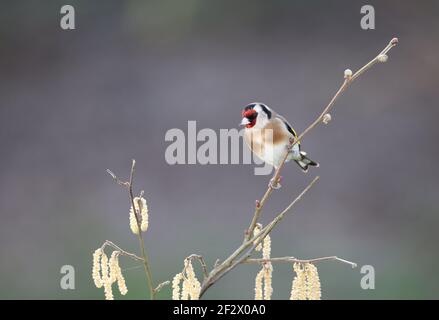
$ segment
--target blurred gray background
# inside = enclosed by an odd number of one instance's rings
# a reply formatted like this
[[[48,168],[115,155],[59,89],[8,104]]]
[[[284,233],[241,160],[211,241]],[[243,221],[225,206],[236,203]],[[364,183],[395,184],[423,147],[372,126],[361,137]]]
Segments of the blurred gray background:
[[[0,298],[103,299],[103,291],[94,287],[91,278],[91,254],[107,238],[129,251],[138,252],[138,242],[129,230],[127,193],[113,182],[104,170],[109,167],[122,178],[128,177],[131,159],[137,159],[136,190],[144,189],[150,208],[150,228],[145,237],[156,282],[167,280],[182,269],[184,257],[192,253],[204,254],[210,267],[217,258],[223,259],[241,243],[243,234],[252,216],[255,199],[263,196],[269,177],[253,175],[253,165],[168,165],[164,160],[166,130],[176,127],[186,131],[188,120],[197,120],[198,129],[237,128],[242,108],[249,102],[263,101],[287,118],[300,133],[319,114],[341,82],[344,68],[358,69],[384,47],[393,36],[398,36],[401,44],[390,52],[389,62],[377,66],[359,79],[336,104],[331,125],[315,129],[303,141],[304,149],[322,165],[305,175],[292,163],[283,170],[283,189],[274,193],[261,218],[264,223],[286,206],[317,173],[322,179],[272,234],[272,256],[293,255],[302,258],[336,255],[376,269],[376,290],[361,290],[361,271],[332,261],[318,264],[324,299],[439,299],[438,204],[439,187],[437,170],[439,126],[438,95],[439,5],[437,1],[238,1],[201,0],[85,1],[2,1],[0,7],[0,284]],[[210,289],[204,298],[252,299],[256,266],[240,266]],[[143,270],[135,262],[123,259],[129,291],[125,298],[142,299],[148,297]],[[288,299],[293,273],[287,265],[274,265],[274,299]],[[61,5],[75,5],[77,30],[64,32],[59,26]],[[372,3],[376,11],[376,30],[363,31],[360,27],[360,7]],[[60,268],[67,263],[76,269],[76,290],[60,289]],[[161,292],[160,298],[170,298],[169,286]]]

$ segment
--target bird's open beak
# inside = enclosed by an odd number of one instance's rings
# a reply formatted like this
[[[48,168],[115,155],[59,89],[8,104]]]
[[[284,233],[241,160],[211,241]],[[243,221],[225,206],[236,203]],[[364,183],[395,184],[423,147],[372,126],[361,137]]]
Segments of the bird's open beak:
[[[249,118],[244,117],[241,122],[240,125],[243,126],[244,126],[251,123],[248,119]]]

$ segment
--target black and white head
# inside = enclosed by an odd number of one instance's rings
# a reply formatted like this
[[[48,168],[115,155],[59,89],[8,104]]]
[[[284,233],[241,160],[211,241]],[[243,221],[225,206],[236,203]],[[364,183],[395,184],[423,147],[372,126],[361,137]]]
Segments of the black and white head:
[[[272,110],[266,105],[262,103],[256,102],[248,105],[243,109],[242,114],[243,120],[242,118],[241,124],[248,128],[264,128],[269,121],[272,117]]]

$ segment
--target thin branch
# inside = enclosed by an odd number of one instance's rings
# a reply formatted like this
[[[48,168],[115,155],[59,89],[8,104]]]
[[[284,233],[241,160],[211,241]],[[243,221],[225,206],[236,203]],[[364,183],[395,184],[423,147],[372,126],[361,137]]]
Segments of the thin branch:
[[[251,222],[249,227],[246,231],[246,235],[244,241],[248,240],[251,236],[256,225],[259,219],[262,212],[262,208],[264,207],[265,203],[270,196],[274,189],[272,183],[270,183],[267,190],[266,191],[261,200],[256,202],[256,204],[254,214]],[[277,181],[276,179],[272,179],[273,183],[276,183]],[[280,167],[276,170],[275,177],[276,177],[278,171]]]
[[[289,210],[312,188],[314,184],[318,181],[319,177],[317,175],[311,182],[290,204],[290,205],[279,214],[255,236],[243,244],[228,258],[219,266],[213,270],[202,286],[200,294],[200,298],[203,295],[205,291],[237,266],[250,257],[256,248],[263,240],[284,217]],[[242,255],[239,259],[235,260],[234,259],[241,255]],[[246,250],[245,254],[241,254]]]
[[[209,274],[205,261],[203,257],[199,255],[191,255],[185,259],[197,259],[202,267],[204,278],[200,293],[200,297],[214,284],[241,263],[259,263],[276,262],[299,263],[315,263],[323,261],[333,260],[356,267],[355,263],[333,256],[324,257],[305,260],[292,257],[282,257],[267,259],[254,259],[250,258],[256,248],[284,217],[290,210],[317,181],[319,177],[315,177],[309,185],[280,213],[256,235],[252,235],[261,215],[263,207],[278,184],[280,180],[280,173],[293,146],[300,142],[307,133],[322,122],[327,123],[327,114],[333,107],[336,101],[355,79],[365,72],[378,62],[385,62],[387,59],[387,53],[398,43],[398,39],[394,38],[389,43],[377,56],[353,74],[350,70],[346,70],[344,80],[335,94],[319,116],[297,137],[291,139],[279,165],[276,170],[266,191],[260,201],[256,201],[256,205],[253,217],[249,227],[246,232],[243,243],[227,258],[221,263],[217,260],[212,271]],[[142,262],[144,266],[151,299],[155,299],[155,294],[164,286],[169,284],[169,281],[165,281],[154,288],[150,266],[141,231],[138,235],[142,258],[136,255],[123,250],[110,241],[106,241],[101,248],[103,248],[107,245],[111,246],[117,250],[122,254]],[[115,182],[121,186],[128,188],[130,201],[136,220],[139,230],[141,230],[141,222],[140,213],[136,208],[134,201],[133,184],[135,168],[135,160],[133,160],[130,175],[129,181],[125,182],[121,180],[111,171],[107,169],[108,174],[112,177]]]
[[[115,182],[121,186],[126,187],[128,188],[129,186],[129,182],[124,182],[117,177],[111,170],[107,169],[106,172],[112,177]]]
[[[288,149],[290,149],[296,144],[300,142],[307,133],[321,123],[324,117],[332,108],[336,101],[352,82],[375,64],[380,61],[380,57],[387,54],[390,50],[398,44],[398,38],[393,38],[389,43],[378,55],[365,65],[362,67],[351,76],[345,76],[344,81],[336,93],[322,112],[299,136],[291,141]],[[262,209],[273,191],[275,186],[279,183],[280,173],[284,165],[289,154],[289,150],[286,150],[285,154],[271,181],[266,191],[261,200],[257,202],[253,217],[250,225],[246,232],[245,239],[246,241],[250,238],[257,223],[260,217]]]
[[[261,234],[265,235],[258,240],[259,242],[263,240],[272,230],[284,217],[289,210],[301,199],[304,195],[320,178],[319,176],[316,176],[311,182],[294,200],[280,213],[265,227],[261,230]]]
[[[150,292],[150,296],[151,300],[155,300],[155,290],[154,290],[152,274],[148,257],[146,251],[142,234],[141,229],[141,223],[139,215],[140,214],[136,209],[134,201],[134,196],[133,187],[135,168],[136,161],[133,158],[130,173],[130,177],[128,182],[124,182],[119,179],[113,172],[107,169],[107,173],[109,173],[115,182],[124,187],[128,188],[130,203],[134,211],[134,216],[135,216],[139,231],[137,235],[138,237],[141,254],[143,258],[142,259],[146,275],[147,282]]]
[[[216,268],[220,263],[220,259],[216,259],[215,263],[214,264],[214,268]]]
[[[193,254],[185,258],[185,260],[197,260],[200,264],[202,268],[203,272],[203,274],[204,278],[208,277],[208,271],[206,263],[202,255]],[[184,270],[185,272],[185,267]]]
[[[398,38],[393,38],[389,43],[377,56],[364,66],[357,71],[352,77],[350,80],[351,80],[351,82],[370,68],[376,63],[379,62],[381,56],[386,55],[391,49],[397,45],[399,41]]]
[[[279,257],[267,259],[247,259],[242,262],[243,263],[252,263],[263,264],[268,262],[275,263],[283,263],[281,262],[288,263],[315,263],[332,260],[333,261],[337,261],[346,264],[350,265],[352,268],[356,268],[357,264],[353,262],[343,259],[339,258],[336,256],[327,256],[329,257],[324,257],[309,259],[298,259],[294,257]]]
[[[137,235],[138,235],[139,243],[144,264],[146,276],[147,276],[147,280],[150,291],[150,296],[151,300],[155,300],[155,293],[153,283],[152,274],[148,257],[146,251],[142,234],[141,227],[141,222],[139,216],[139,212],[137,212],[134,202],[133,183],[134,179],[135,165],[136,163],[134,159],[132,161],[132,165],[130,173],[129,188],[129,193],[132,207],[134,211],[139,231]]]
[[[101,247],[102,250],[104,250],[106,246],[110,246],[116,250],[120,252],[120,254],[127,256],[135,260],[139,261],[143,261],[143,258],[140,257],[132,253],[126,251],[122,249],[118,246],[112,242],[108,240],[106,240]]]
[[[143,263],[140,265],[139,265],[131,267],[123,268],[122,271],[126,271],[133,270],[141,268],[144,268]]]
[[[345,72],[345,77],[343,82],[335,94],[319,116],[296,138],[290,140],[290,143],[268,187],[261,200],[257,201],[253,217],[249,227],[246,232],[243,244],[222,263],[214,268],[203,282],[200,294],[200,298],[204,294],[207,289],[242,262],[249,258],[257,246],[273,229],[283,218],[285,215],[294,205],[312,186],[320,177],[316,177],[295,200],[270,223],[262,229],[260,233],[251,240],[254,229],[260,217],[263,208],[273,191],[278,184],[280,179],[280,174],[289,154],[289,150],[302,140],[305,135],[323,121],[324,117],[332,108],[337,100],[353,81],[370,68],[376,63],[383,60],[379,58],[386,54],[390,49],[397,45],[399,39],[393,38],[385,48],[373,59],[353,74],[349,76],[349,72]],[[240,256],[236,261],[235,259]],[[246,249],[247,251],[243,254]]]
[[[386,54],[394,47],[398,44],[398,38],[393,38],[385,48],[374,58],[365,65],[358,70],[351,76],[345,76],[344,81],[339,89],[320,115],[311,125],[302,132],[299,136],[294,143],[295,144],[301,141],[306,134],[312,129],[322,122],[323,118],[332,108],[336,101],[352,82],[369,69],[378,62],[381,56]]]
[[[165,286],[170,284],[172,282],[168,281],[165,281],[161,283],[154,289],[155,294],[156,293],[157,293]]]

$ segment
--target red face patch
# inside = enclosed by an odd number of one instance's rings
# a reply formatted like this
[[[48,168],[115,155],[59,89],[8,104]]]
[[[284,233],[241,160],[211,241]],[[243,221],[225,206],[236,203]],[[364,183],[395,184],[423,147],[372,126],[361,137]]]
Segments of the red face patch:
[[[247,110],[243,110],[242,112],[242,116],[247,118],[251,119],[256,112],[254,109],[251,109]]]
[[[244,110],[242,113],[243,118],[247,118],[250,122],[244,127],[248,128],[252,128],[256,123],[257,113],[254,109],[247,109],[249,110]]]

